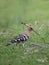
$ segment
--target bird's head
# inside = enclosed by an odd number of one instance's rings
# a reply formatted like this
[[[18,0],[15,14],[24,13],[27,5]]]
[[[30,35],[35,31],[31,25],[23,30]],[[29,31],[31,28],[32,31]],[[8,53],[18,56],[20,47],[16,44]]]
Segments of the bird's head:
[[[21,24],[25,25],[27,30],[31,32],[32,30],[33,32],[33,30],[32,26],[26,23],[22,22]]]
[[[40,34],[36,32],[32,27],[32,26],[26,23],[22,22],[21,24],[25,25],[26,26],[26,30],[30,32],[32,32],[32,31],[36,33],[38,35]]]

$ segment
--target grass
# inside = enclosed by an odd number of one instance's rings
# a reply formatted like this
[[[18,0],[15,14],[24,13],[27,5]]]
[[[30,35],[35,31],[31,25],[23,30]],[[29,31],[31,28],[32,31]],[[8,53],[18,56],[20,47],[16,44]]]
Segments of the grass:
[[[48,47],[49,43],[49,0],[13,0],[15,1],[11,0],[0,0],[0,65],[49,65],[49,45]],[[21,26],[21,21],[27,22],[28,23],[32,25],[35,30],[39,33],[40,31],[40,36],[36,35],[34,32],[30,35],[30,39],[26,42],[25,41],[25,46],[23,49],[22,44],[22,43],[17,46],[14,44],[8,47],[5,46],[9,40],[10,40],[16,35],[24,31],[25,29],[25,28],[22,24]],[[47,48],[45,47],[46,48],[42,48],[31,46],[31,47],[28,45],[32,43],[35,43],[43,45],[46,45],[47,43]],[[39,21],[39,24],[35,25],[35,21]],[[44,40],[40,38],[43,37],[44,39]],[[45,39],[45,43],[44,41]],[[41,59],[42,57],[42,61]],[[46,61],[45,59],[46,57]]]

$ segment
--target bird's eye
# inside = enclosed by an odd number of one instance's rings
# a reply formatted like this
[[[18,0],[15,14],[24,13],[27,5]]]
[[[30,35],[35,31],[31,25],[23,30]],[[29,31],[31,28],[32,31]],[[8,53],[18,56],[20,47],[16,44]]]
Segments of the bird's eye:
[[[30,29],[33,30],[33,28]]]

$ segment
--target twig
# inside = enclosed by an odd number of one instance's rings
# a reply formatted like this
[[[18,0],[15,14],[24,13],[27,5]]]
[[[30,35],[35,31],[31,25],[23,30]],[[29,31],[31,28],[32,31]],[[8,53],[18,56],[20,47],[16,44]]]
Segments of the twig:
[[[35,44],[36,43],[32,43],[28,46],[36,46],[42,48],[49,48],[49,45],[48,44],[42,45],[37,43]]]
[[[39,44],[32,43],[28,46],[36,46],[41,48],[43,47]]]

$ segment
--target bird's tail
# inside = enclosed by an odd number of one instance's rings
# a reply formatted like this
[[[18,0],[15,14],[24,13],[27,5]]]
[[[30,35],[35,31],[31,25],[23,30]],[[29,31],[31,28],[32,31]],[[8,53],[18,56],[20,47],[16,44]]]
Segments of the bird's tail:
[[[14,44],[11,42],[9,42],[5,45],[8,46]]]

